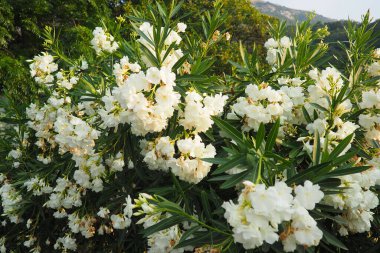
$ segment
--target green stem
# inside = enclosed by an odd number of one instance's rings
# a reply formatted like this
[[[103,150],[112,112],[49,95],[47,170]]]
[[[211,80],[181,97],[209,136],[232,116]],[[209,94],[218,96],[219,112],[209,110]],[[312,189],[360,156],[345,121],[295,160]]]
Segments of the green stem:
[[[261,171],[262,173],[262,162],[263,156],[261,155],[259,159],[258,174],[258,176],[255,183],[257,184],[261,182],[262,180]]]

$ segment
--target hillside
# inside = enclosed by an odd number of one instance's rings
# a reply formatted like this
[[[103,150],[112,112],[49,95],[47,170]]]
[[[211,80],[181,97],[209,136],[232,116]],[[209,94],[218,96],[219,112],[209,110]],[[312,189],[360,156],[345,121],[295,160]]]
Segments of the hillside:
[[[286,23],[293,24],[297,22],[295,21],[305,21],[312,12],[300,10],[293,9],[283,6],[264,1],[258,0],[251,0],[251,4],[255,7],[261,12],[265,14],[279,18],[280,20],[284,20],[288,22]],[[334,19],[328,18],[321,15],[316,14],[316,15],[313,21],[315,23],[320,22],[324,23],[336,21]]]

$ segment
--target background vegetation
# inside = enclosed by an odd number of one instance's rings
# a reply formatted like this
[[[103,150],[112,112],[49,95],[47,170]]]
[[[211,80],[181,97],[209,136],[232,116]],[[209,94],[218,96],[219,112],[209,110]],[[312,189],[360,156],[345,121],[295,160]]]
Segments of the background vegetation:
[[[77,57],[79,51],[88,50],[92,29],[97,26],[101,26],[101,20],[106,23],[113,23],[116,17],[132,15],[133,9],[144,11],[152,1],[148,0],[130,0],[126,1],[116,0],[0,0],[0,90],[7,89],[14,100],[33,99],[32,95],[37,95],[39,88],[30,77],[26,60],[31,58],[42,50],[42,36],[41,32],[45,26],[52,26],[60,36],[60,40],[70,49],[65,53],[69,56]],[[239,40],[251,49],[254,43],[263,44],[268,37],[267,28],[268,21],[276,23],[276,19],[260,13],[248,1],[234,0],[221,0],[224,5],[223,11],[226,15],[226,21],[223,29],[230,32],[232,36],[231,41],[222,43],[216,52],[209,52],[221,58],[216,65],[219,73],[231,71],[226,59],[238,60],[239,56]],[[184,17],[183,21],[192,24],[199,20],[202,13],[213,6],[213,1],[205,0],[188,0],[181,11]],[[200,32],[202,28],[198,26],[196,32]],[[200,15],[188,15],[195,12]],[[129,36],[127,30],[125,35]]]

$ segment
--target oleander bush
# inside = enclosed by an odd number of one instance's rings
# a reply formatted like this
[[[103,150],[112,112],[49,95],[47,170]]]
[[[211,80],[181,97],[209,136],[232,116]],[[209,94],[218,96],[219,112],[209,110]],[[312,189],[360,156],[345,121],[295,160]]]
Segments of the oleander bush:
[[[345,69],[337,69],[328,62],[328,45],[323,42],[329,31],[325,28],[314,30],[309,21],[298,24],[293,39],[285,36],[286,24],[275,22],[270,25],[271,38],[263,44],[248,49],[241,43],[238,49],[241,59],[229,61],[231,73],[221,73],[215,52],[227,46],[233,32],[225,29],[227,17],[221,1],[216,1],[212,10],[205,11],[196,23],[183,23],[181,8],[184,2],[165,5],[157,3],[141,11],[134,9],[127,18],[119,17],[112,22],[100,22],[93,31],[87,46],[75,48],[75,57],[67,53],[65,40],[60,40],[54,28],[44,28],[44,50],[29,61],[31,86],[40,88],[39,95],[15,100],[6,92],[1,100],[0,163],[0,197],[1,201],[0,252],[272,252],[344,252],[352,248],[346,242],[359,235],[364,237],[360,251],[375,252],[379,219],[377,214],[380,173],[379,143],[380,139],[380,92],[378,88],[380,72],[380,49],[373,48],[376,38],[368,13],[361,24],[350,23],[346,26],[348,43],[343,43]],[[265,56],[261,57],[260,47],[265,48]]]

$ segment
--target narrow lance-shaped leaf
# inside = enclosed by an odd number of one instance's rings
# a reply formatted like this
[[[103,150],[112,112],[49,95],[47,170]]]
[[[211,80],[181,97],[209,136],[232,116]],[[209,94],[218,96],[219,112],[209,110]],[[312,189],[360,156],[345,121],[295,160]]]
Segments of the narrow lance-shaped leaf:
[[[341,241],[328,231],[320,227],[318,227],[322,230],[323,234],[323,240],[327,242],[327,243],[339,248],[346,250],[348,250],[348,249]]]
[[[315,131],[314,141],[313,150],[313,165],[315,165],[319,164],[320,160],[321,152],[320,140],[319,133],[318,131]]]
[[[187,220],[185,217],[177,215],[175,215],[164,219],[158,223],[151,226],[143,230],[144,237],[147,237],[152,234],[165,229],[181,223],[182,222]]]
[[[239,147],[246,147],[246,143],[247,144],[243,137],[243,134],[232,126],[232,125],[225,121],[217,117],[213,117],[213,120],[215,123],[225,134],[239,145]]]
[[[249,170],[245,170],[245,171],[239,173],[232,176],[227,180],[219,187],[222,189],[227,189],[235,186],[239,183],[243,181],[245,179],[247,179],[250,172]]]
[[[328,158],[329,160],[333,160],[341,154],[347,147],[351,142],[353,138],[354,134],[351,134],[349,135],[341,141],[340,142],[336,148],[331,152]]]
[[[267,151],[271,151],[273,148],[275,144],[279,129],[280,125],[280,121],[281,120],[277,119],[274,125],[270,131],[268,136],[267,139],[265,149]]]
[[[237,155],[234,157],[231,158],[233,159],[229,159],[226,163],[221,164],[212,174],[213,175],[217,175],[222,173],[239,165],[245,162],[245,157],[241,155]]]
[[[255,142],[256,150],[260,149],[260,147],[264,139],[265,135],[265,128],[263,123],[261,123],[259,127],[259,129],[256,136]]]

